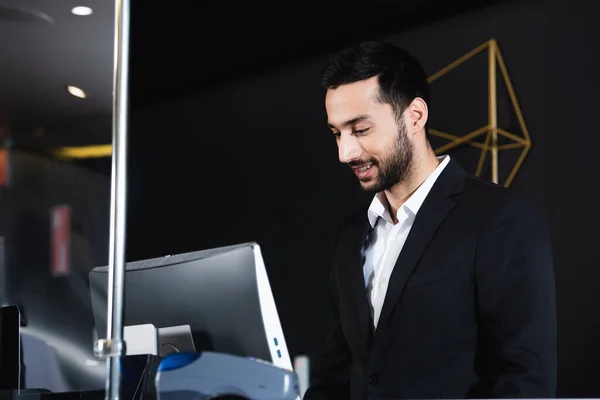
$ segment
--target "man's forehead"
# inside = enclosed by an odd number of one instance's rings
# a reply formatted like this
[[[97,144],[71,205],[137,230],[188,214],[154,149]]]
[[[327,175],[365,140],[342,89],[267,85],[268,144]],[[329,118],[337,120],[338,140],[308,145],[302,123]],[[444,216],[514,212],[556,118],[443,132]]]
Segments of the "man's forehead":
[[[347,120],[356,118],[359,115],[368,114],[369,110],[376,104],[374,89],[369,87],[360,82],[341,86],[337,88],[328,90],[326,95],[325,104],[329,120],[340,123]]]

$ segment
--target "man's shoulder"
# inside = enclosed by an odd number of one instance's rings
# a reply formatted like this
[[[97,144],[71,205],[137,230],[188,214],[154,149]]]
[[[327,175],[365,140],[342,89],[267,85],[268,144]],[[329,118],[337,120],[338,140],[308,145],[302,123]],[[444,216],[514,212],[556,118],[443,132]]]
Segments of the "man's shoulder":
[[[346,214],[341,221],[340,225],[340,229],[345,229],[353,227],[361,226],[368,223],[368,214],[369,204],[365,203],[360,205]]]
[[[541,212],[535,203],[531,199],[514,189],[505,187],[485,180],[475,176],[467,176],[465,180],[464,195],[470,198],[470,203],[475,204],[485,209],[489,216],[496,215],[503,215],[504,217],[513,218],[526,216],[533,217],[542,218]]]
[[[465,178],[465,183],[464,187],[465,193],[469,195],[490,197],[491,198],[503,198],[511,194],[512,190],[507,188],[503,186],[489,181],[474,175],[467,174]]]
[[[355,235],[362,235],[367,234],[369,226],[368,215],[367,213],[369,206],[368,204],[361,204],[340,215],[340,218],[337,223],[337,230],[336,237],[337,242],[346,240]]]

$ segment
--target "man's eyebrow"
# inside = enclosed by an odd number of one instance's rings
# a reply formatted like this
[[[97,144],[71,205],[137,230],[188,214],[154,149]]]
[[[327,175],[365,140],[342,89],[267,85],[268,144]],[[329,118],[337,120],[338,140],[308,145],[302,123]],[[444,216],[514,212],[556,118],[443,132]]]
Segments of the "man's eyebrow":
[[[344,127],[352,126],[356,124],[370,118],[366,115],[361,115],[346,121],[341,124],[343,128]],[[327,124],[329,128],[336,129],[337,129],[335,126],[328,122]]]

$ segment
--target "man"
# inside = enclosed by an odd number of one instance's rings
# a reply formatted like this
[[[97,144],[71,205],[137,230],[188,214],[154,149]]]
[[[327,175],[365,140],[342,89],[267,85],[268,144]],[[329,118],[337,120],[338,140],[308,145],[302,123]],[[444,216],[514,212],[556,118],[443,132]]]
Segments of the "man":
[[[470,176],[449,156],[436,157],[426,135],[429,111],[427,77],[418,61],[401,49],[389,44],[368,42],[341,52],[325,67],[322,79],[327,90],[325,102],[329,126],[338,144],[340,161],[350,167],[364,190],[375,193],[370,205],[350,216],[340,227],[331,276],[331,315],[325,350],[313,365],[310,387],[304,400],[360,399],[533,397],[544,398],[556,396],[556,330],[554,273],[550,241],[543,220],[532,205],[501,187]]]

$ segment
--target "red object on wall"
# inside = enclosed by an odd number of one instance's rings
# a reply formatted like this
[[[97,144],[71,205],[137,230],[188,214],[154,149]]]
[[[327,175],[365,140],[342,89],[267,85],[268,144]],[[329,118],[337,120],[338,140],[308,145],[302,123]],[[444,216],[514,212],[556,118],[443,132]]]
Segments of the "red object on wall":
[[[0,187],[5,186],[7,182],[8,170],[8,151],[4,148],[0,148]]]
[[[50,217],[51,229],[51,275],[55,277],[69,275],[71,266],[70,263],[71,253],[70,245],[71,223],[71,211],[69,205],[60,205],[52,208]]]
[[[0,149],[0,187],[7,185],[8,169],[8,153],[6,148],[3,143]],[[5,139],[6,131],[6,120],[5,115],[0,108],[0,141],[3,141]]]

